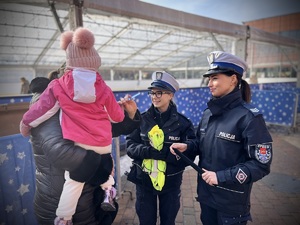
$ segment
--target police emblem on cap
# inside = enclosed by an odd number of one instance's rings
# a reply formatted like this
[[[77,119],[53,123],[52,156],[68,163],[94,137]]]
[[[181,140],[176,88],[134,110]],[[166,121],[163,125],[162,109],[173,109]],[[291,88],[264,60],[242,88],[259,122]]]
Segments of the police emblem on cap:
[[[268,163],[270,161],[271,157],[271,148],[272,150],[271,144],[256,144],[255,147],[255,156],[258,161],[264,164]]]
[[[157,88],[161,89],[168,90],[174,93],[179,90],[179,84],[175,78],[170,74],[164,71],[156,71],[152,73],[152,82],[150,87],[148,87],[148,89]]]
[[[215,55],[213,51],[212,53],[210,53],[207,57],[207,59],[210,65],[213,61],[214,63],[215,57]]]
[[[156,72],[156,80],[161,80],[163,76],[163,73],[161,72]]]

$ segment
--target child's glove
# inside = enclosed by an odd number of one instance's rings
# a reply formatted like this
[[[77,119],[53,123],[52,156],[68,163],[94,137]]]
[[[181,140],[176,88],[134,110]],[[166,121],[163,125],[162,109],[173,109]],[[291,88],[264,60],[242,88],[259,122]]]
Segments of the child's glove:
[[[24,124],[22,120],[20,123],[20,127],[19,125],[20,129],[20,134],[21,132],[22,136],[26,137],[30,135],[31,131],[30,132],[31,128],[31,127]]]
[[[164,138],[164,134],[162,130],[160,129],[158,125],[155,125],[148,133],[148,138],[149,136],[151,146],[157,150],[159,151],[163,148]]]

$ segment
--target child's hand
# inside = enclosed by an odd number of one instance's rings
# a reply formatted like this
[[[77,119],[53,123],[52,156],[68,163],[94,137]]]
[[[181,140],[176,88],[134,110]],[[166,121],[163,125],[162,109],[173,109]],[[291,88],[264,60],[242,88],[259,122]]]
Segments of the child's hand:
[[[20,132],[22,135],[22,136],[26,137],[30,135],[31,131],[30,132],[31,128],[31,127],[24,124],[22,120],[20,123]]]

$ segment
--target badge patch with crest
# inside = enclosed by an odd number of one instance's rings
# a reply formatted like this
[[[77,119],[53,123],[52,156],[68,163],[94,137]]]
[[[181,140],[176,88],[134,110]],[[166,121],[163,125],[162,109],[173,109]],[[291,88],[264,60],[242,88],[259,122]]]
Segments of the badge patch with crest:
[[[256,144],[255,147],[255,156],[258,161],[264,164],[268,163],[269,162],[271,158],[271,156],[272,152],[271,154],[272,145],[270,144]]]

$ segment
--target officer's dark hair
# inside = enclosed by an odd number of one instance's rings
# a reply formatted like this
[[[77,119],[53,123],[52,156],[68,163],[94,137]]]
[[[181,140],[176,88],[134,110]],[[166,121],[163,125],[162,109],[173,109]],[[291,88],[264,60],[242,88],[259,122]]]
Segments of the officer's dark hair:
[[[243,80],[241,77],[241,75],[237,75],[235,72],[232,71],[228,72],[223,73],[228,76],[231,76],[235,74],[237,78],[238,82],[236,87],[240,89],[242,94],[242,98],[245,102],[250,103],[251,99],[251,92],[250,85],[246,82],[248,81]]]
[[[250,85],[245,80],[241,79],[240,83],[241,87],[240,88],[242,93],[242,97],[245,102],[250,103],[251,99],[251,92]]]

